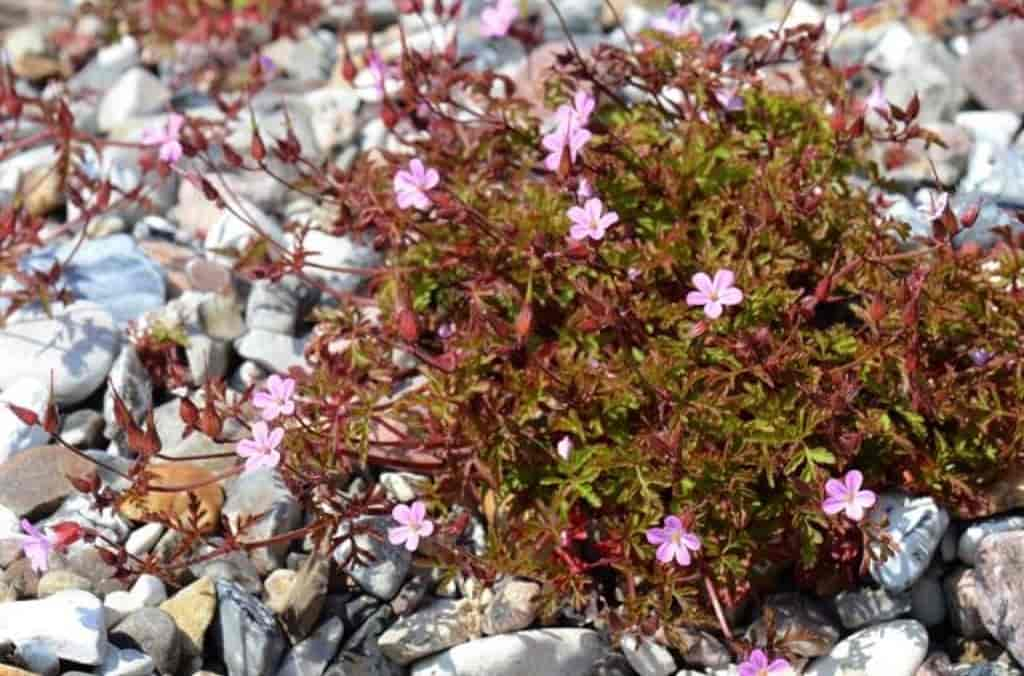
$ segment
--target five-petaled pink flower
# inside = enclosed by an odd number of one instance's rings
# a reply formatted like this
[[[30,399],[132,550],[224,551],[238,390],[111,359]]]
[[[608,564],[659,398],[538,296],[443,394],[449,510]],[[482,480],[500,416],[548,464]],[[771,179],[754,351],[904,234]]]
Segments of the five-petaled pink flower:
[[[652,22],[652,26],[659,31],[677,37],[689,31],[696,16],[691,5],[683,6],[678,3],[672,3],[667,9],[664,16],[659,17]]]
[[[518,0],[498,0],[496,5],[485,8],[481,13],[481,33],[486,37],[498,38],[507,35],[512,24],[519,15]]]
[[[850,470],[841,480],[835,479],[829,479],[826,483],[825,490],[828,496],[823,501],[821,507],[826,514],[833,515],[844,512],[847,517],[854,521],[860,521],[865,516],[865,511],[873,506],[877,499],[875,493],[869,490],[861,490],[863,482],[863,474],[857,470]]]
[[[292,398],[297,384],[293,378],[282,378],[275,373],[268,378],[266,391],[261,390],[254,393],[253,398],[253,404],[256,408],[261,409],[261,417],[267,421],[271,421],[282,415],[288,416],[295,412],[295,404]]]
[[[660,528],[656,527],[648,529],[646,533],[647,542],[658,546],[655,557],[662,563],[669,563],[674,559],[679,566],[688,566],[691,562],[691,551],[696,552],[702,547],[698,537],[684,528],[681,520],[675,516],[669,516],[664,519],[664,527]]]
[[[164,128],[160,129],[149,128],[143,131],[141,141],[144,145],[153,146],[159,146],[159,159],[168,164],[174,164],[181,158],[183,151],[179,138],[185,119],[182,115],[175,113],[170,115]]]
[[[789,674],[792,670],[790,663],[784,659],[778,658],[769,663],[767,655],[761,649],[756,649],[751,652],[746,661],[739,665],[739,676],[769,676],[773,674]]]
[[[418,547],[421,538],[429,537],[434,531],[434,523],[426,517],[426,509],[422,501],[416,501],[410,506],[400,504],[395,506],[392,512],[393,519],[401,525],[388,529],[388,539],[394,545],[404,545],[408,551],[415,551]]]
[[[557,445],[557,453],[563,460],[568,461],[574,448],[574,445],[572,441],[568,436],[564,436],[559,441]]]
[[[274,468],[280,463],[281,453],[277,450],[284,436],[284,429],[279,427],[271,430],[265,421],[258,421],[252,426],[253,438],[240,441],[237,445],[237,454],[246,459],[244,472],[251,472],[263,468]]]
[[[572,105],[566,104],[561,105],[556,112],[555,117],[557,124],[556,128],[542,139],[542,145],[549,153],[545,160],[545,166],[550,171],[558,171],[564,151],[568,148],[571,165],[575,163],[579,153],[587,142],[592,138],[592,134],[586,127],[596,104],[594,97],[588,91],[580,90],[574,97]]]
[[[743,295],[740,289],[734,286],[734,275],[732,271],[727,269],[717,271],[713,279],[703,272],[695,274],[692,278],[692,282],[698,290],[687,293],[686,301],[689,306],[703,306],[704,314],[710,319],[716,319],[721,316],[724,306],[738,305],[743,299]]]
[[[864,104],[868,109],[873,110],[881,115],[888,115],[890,112],[890,105],[884,93],[882,83],[879,79],[875,84],[869,96],[865,100]]]
[[[394,188],[399,208],[406,209],[413,207],[422,211],[428,209],[432,203],[426,192],[437,186],[440,180],[438,172],[434,169],[425,167],[421,160],[414,158],[409,165],[409,171],[401,170],[394,176]]]
[[[22,529],[25,534],[21,537],[21,548],[28,559],[33,570],[38,573],[45,572],[48,568],[48,557],[54,546],[54,542],[52,538],[44,534],[33,526],[28,520],[22,519],[20,523]]]
[[[590,238],[596,240],[601,240],[608,228],[619,220],[618,213],[611,211],[603,214],[604,206],[599,198],[592,198],[587,200],[583,207],[573,206],[568,210],[567,215],[573,223],[570,229],[570,237],[578,242]]]

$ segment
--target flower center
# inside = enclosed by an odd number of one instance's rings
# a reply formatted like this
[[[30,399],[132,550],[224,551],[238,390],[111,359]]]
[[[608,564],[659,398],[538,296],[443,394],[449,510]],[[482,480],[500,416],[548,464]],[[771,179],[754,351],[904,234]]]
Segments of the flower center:
[[[672,543],[677,546],[681,545],[681,531],[673,531],[670,537]]]

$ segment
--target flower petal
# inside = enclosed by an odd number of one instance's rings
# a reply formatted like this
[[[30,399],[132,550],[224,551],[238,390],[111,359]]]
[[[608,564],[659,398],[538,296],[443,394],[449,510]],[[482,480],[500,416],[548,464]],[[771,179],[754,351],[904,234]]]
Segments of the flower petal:
[[[390,543],[397,546],[402,544],[409,538],[409,529],[405,526],[400,526],[396,527],[392,527],[388,529],[388,539]]]
[[[418,547],[420,539],[419,535],[414,531],[410,530],[409,535],[405,541],[405,548],[411,552],[415,551]]]
[[[710,298],[704,293],[700,291],[692,291],[687,294],[686,299],[687,304],[692,307],[695,306],[703,306],[710,302]]]
[[[683,530],[683,526],[681,521],[678,517],[674,515],[670,515],[664,519],[665,529],[675,531]]]
[[[844,478],[844,485],[845,483],[847,493],[852,495],[857,493],[861,488],[863,484],[863,474],[858,470],[855,469],[848,471]]]
[[[701,541],[697,536],[691,533],[686,533],[681,536],[681,544],[692,551],[698,551],[701,547]]]
[[[666,541],[659,546],[656,551],[656,559],[663,563],[670,563],[673,559],[675,547],[671,542]]]
[[[423,521],[426,515],[426,509],[423,502],[417,500],[411,505],[410,510],[413,519],[417,522]]]
[[[425,520],[421,525],[419,529],[419,535],[422,537],[428,537],[434,533],[435,527],[433,521],[429,520]]]
[[[743,299],[743,294],[737,287],[730,287],[721,292],[718,297],[719,302],[725,305],[736,305],[741,303]]]
[[[721,303],[717,301],[712,301],[704,305],[704,312],[707,317],[711,319],[716,319],[720,317],[723,311],[723,307]]]
[[[689,566],[692,560],[688,549],[680,546],[675,548],[675,561],[681,566]]]
[[[735,280],[734,273],[728,269],[722,269],[717,271],[712,282],[714,289],[719,293],[733,286]]]
[[[866,509],[874,506],[877,501],[877,496],[873,491],[867,490],[857,491],[855,499],[856,502]]]
[[[844,483],[836,479],[828,479],[825,486],[825,491],[828,496],[843,499],[847,498],[847,490]]]
[[[690,279],[695,288],[707,296],[711,296],[715,290],[711,279],[705,272],[698,272]]]
[[[407,505],[399,504],[392,509],[392,518],[397,522],[404,525],[411,523],[413,519],[411,510]]]
[[[665,542],[669,539],[664,529],[656,527],[654,527],[647,530],[645,534],[649,544],[661,544]]]
[[[847,502],[839,497],[828,497],[822,501],[821,505],[822,509],[826,514],[831,515],[837,514],[846,508]]]

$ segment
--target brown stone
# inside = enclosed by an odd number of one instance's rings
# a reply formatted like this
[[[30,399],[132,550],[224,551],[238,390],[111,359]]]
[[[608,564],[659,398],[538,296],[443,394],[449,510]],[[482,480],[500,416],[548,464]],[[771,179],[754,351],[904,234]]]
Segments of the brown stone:
[[[1024,577],[1020,573],[1024,565],[1024,532],[1010,530],[1010,532],[990,534],[982,539],[978,548],[975,571],[978,613],[988,632],[1019,661],[1024,660],[1024,634],[1017,629],[1024,625]]]
[[[13,69],[16,75],[31,81],[39,81],[62,76],[64,71],[59,60],[49,56],[34,54],[22,54],[13,65]]]
[[[217,475],[209,470],[183,462],[152,464],[148,469],[151,476],[149,487],[181,487],[204,484],[188,492],[183,490],[174,492],[149,490],[144,497],[128,500],[120,505],[120,512],[128,518],[138,521],[154,520],[147,515],[166,513],[183,517],[188,511],[192,493],[197,497],[202,510],[199,525],[201,531],[206,533],[213,532],[218,527],[223,501],[223,492],[218,483],[209,483]]]
[[[208,577],[202,577],[161,604],[159,608],[171,616],[182,635],[182,649],[185,657],[193,657],[202,655],[205,634],[214,617],[217,606],[217,599],[213,580]]]
[[[139,242],[140,246],[147,255],[156,262],[166,271],[168,284],[168,297],[173,298],[178,296],[184,291],[190,289],[191,285],[185,271],[185,266],[195,256],[194,252],[183,246],[170,242],[152,239],[144,239]]]
[[[55,167],[39,167],[26,173],[23,177],[21,183],[22,192],[26,194],[25,205],[29,213],[34,216],[45,216],[62,205],[64,200],[62,195],[60,177]]]
[[[76,492],[66,476],[79,476],[92,472],[94,465],[59,446],[50,445],[28,449],[0,465],[0,502],[21,517],[26,517],[33,521],[43,518],[53,512],[66,497]]]
[[[0,664],[0,676],[39,676],[36,672],[32,672],[8,665]]]

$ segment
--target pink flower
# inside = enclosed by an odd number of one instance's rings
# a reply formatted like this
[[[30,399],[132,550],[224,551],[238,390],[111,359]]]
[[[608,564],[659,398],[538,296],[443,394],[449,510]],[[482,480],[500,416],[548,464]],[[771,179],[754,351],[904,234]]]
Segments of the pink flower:
[[[591,198],[581,207],[575,206],[570,208],[566,214],[574,224],[570,229],[570,237],[578,242],[589,238],[600,241],[608,228],[619,220],[617,212],[610,212],[602,214],[604,206],[599,198]]]
[[[258,58],[258,62],[262,71],[266,74],[271,74],[276,71],[276,65],[274,61],[269,57],[265,55],[260,55]]]
[[[496,5],[485,8],[481,13],[481,33],[486,37],[498,38],[507,35],[512,24],[519,14],[517,0],[498,0]]]
[[[873,506],[877,499],[875,493],[869,490],[861,490],[863,482],[863,474],[857,470],[850,470],[841,481],[836,479],[829,479],[826,483],[825,490],[828,496],[823,501],[821,506],[824,512],[829,515],[834,515],[845,511],[845,516],[854,521],[860,521],[865,516],[865,510]]]
[[[712,46],[724,53],[730,52],[734,49],[737,42],[737,35],[736,31],[729,31],[712,40]]]
[[[876,112],[882,115],[888,115],[890,111],[890,105],[884,94],[882,82],[880,80],[875,82],[874,86],[870,94],[864,103],[867,108]]]
[[[163,130],[150,128],[143,131],[141,141],[144,145],[153,146],[159,146],[159,159],[168,164],[174,164],[182,157],[183,149],[179,139],[180,132],[186,119],[181,115],[174,113],[170,116]]]
[[[712,280],[707,274],[702,272],[695,274],[692,278],[692,282],[698,290],[687,293],[686,301],[689,306],[703,306],[704,313],[710,319],[716,319],[721,316],[724,306],[738,305],[743,299],[742,291],[733,286],[734,276],[733,271],[726,269],[718,270]]]
[[[426,168],[420,159],[414,158],[409,165],[409,171],[401,170],[394,176],[394,188],[399,209],[407,209],[412,206],[422,211],[427,209],[431,206],[432,202],[426,192],[439,184],[439,175],[436,170]]]
[[[655,527],[647,530],[646,535],[647,541],[651,544],[658,545],[656,552],[657,559],[663,563],[669,563],[674,559],[679,566],[688,566],[691,562],[691,551],[697,552],[701,547],[700,539],[695,535],[685,530],[680,519],[675,516],[669,516],[664,519],[664,528]]]
[[[564,104],[559,107],[555,115],[557,122],[556,129],[542,139],[542,146],[550,152],[545,161],[546,168],[550,171],[558,171],[564,150],[568,148],[570,156],[570,162],[574,164],[582,148],[592,137],[592,133],[585,128],[595,107],[596,103],[592,95],[585,91],[578,91],[574,97],[572,105]]]
[[[253,404],[256,408],[261,409],[261,417],[267,421],[272,421],[280,415],[292,415],[295,410],[295,404],[292,398],[294,394],[296,383],[294,379],[288,378],[282,378],[276,374],[272,374],[267,381],[267,390],[254,392]]]
[[[446,322],[438,327],[438,336],[444,340],[451,338],[455,333],[456,329],[455,324],[451,322]]]
[[[22,538],[21,548],[30,563],[31,568],[38,573],[45,572],[48,568],[48,556],[54,545],[53,540],[38,530],[27,519],[22,519],[20,523],[22,529],[25,534]]]
[[[651,23],[654,29],[674,37],[678,37],[686,33],[691,27],[696,17],[692,6],[688,5],[684,7],[677,3],[672,3],[667,9],[664,16],[656,19]]]
[[[421,538],[429,537],[434,532],[434,525],[432,521],[426,518],[426,507],[421,501],[416,501],[410,506],[400,504],[395,506],[392,512],[393,519],[401,525],[397,527],[389,528],[388,533],[388,538],[392,545],[404,545],[407,550],[411,552],[417,549]]]
[[[737,84],[731,87],[725,86],[719,88],[714,91],[714,95],[716,100],[723,109],[729,112],[734,112],[744,110],[744,100],[738,93],[739,88]]]
[[[573,442],[571,440],[568,436],[563,436],[557,444],[557,453],[563,460],[568,461],[571,454],[574,448]]]
[[[240,441],[237,446],[237,454],[246,459],[245,472],[251,472],[263,468],[273,468],[279,464],[281,457],[280,452],[277,450],[284,436],[284,429],[280,428],[269,429],[267,423],[263,421],[259,421],[252,426],[253,438]]]
[[[917,210],[930,222],[940,219],[948,206],[949,194],[944,192],[939,194],[932,193],[929,198],[929,203],[920,205]]]
[[[763,651],[756,649],[751,652],[746,661],[739,665],[739,676],[769,676],[772,674],[786,674],[791,673],[792,669],[791,665],[786,660],[779,658],[769,663],[767,656]]]

